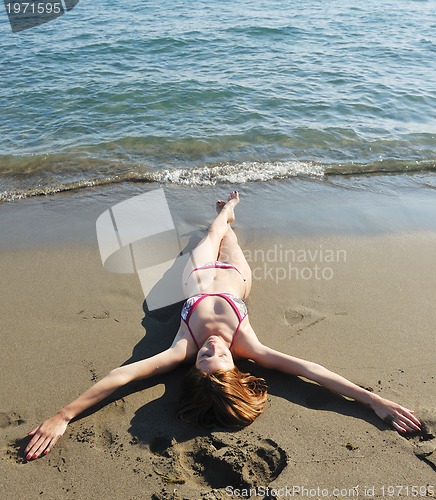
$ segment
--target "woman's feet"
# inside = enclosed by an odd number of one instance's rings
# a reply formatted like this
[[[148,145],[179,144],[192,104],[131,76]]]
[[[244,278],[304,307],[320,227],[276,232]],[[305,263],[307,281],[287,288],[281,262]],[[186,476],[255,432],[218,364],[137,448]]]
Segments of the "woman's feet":
[[[224,208],[228,211],[227,218],[227,222],[230,223],[234,222],[235,218],[234,212],[234,208],[239,202],[239,195],[238,191],[233,191],[229,193],[227,203],[223,200],[218,200],[216,203],[216,210],[219,215]]]
[[[216,211],[218,215],[222,210],[224,207],[226,203],[224,200],[217,200],[216,205]]]

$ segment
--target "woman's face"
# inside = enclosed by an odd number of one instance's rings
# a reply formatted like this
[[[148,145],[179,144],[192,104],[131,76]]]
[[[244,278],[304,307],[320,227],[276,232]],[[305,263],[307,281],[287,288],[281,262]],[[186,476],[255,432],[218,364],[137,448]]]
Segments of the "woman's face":
[[[212,335],[205,342],[198,352],[195,366],[201,371],[207,373],[211,373],[220,370],[229,370],[234,368],[234,364],[232,355],[225,341],[219,336]]]

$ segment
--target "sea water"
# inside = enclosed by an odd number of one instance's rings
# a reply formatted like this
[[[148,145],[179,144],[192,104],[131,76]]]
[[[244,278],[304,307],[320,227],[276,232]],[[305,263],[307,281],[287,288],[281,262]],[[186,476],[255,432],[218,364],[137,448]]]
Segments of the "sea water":
[[[422,186],[436,188],[436,83],[435,2],[431,0],[369,0],[363,3],[345,0],[291,2],[283,0],[249,2],[245,0],[200,1],[173,0],[117,2],[110,0],[95,2],[82,0],[67,14],[45,25],[12,34],[4,8],[0,7],[0,200],[8,200],[78,188],[130,181],[201,186],[228,183],[268,182],[272,179],[311,178],[352,185],[354,177],[385,173],[409,177]]]

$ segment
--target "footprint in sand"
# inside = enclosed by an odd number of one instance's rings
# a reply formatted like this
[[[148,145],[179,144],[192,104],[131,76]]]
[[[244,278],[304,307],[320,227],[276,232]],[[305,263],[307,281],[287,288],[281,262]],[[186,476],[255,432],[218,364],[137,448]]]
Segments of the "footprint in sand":
[[[259,437],[249,442],[232,436],[200,436],[184,443],[174,443],[162,450],[163,440],[157,448],[159,457],[155,461],[155,472],[175,482],[183,483],[188,482],[216,489],[220,489],[230,485],[236,488],[248,488],[260,485],[266,485],[278,477],[287,464],[287,456],[285,451],[272,440]]]
[[[298,306],[298,307],[286,309],[284,313],[284,319],[286,324],[296,329],[297,332],[300,332],[316,324],[325,319],[325,316],[312,309],[302,306]]]

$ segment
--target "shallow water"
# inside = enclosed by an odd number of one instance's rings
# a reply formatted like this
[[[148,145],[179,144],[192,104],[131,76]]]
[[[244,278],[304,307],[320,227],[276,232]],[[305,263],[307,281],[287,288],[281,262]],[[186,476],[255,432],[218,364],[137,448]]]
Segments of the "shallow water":
[[[332,1],[323,6],[313,0],[296,5],[282,0],[254,3],[241,0],[230,2],[130,2],[128,6],[109,0],[97,3],[80,2],[72,11],[53,22],[13,35],[5,15],[0,16],[1,41],[0,126],[2,145],[0,152],[0,198],[11,199],[91,185],[130,181],[198,186],[297,177],[330,178],[342,174],[422,172],[432,186],[436,160],[436,77],[433,2],[394,0],[381,3],[371,0],[360,6],[350,1]]]

